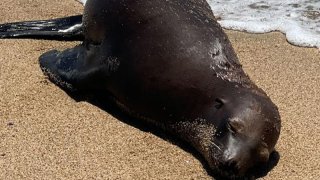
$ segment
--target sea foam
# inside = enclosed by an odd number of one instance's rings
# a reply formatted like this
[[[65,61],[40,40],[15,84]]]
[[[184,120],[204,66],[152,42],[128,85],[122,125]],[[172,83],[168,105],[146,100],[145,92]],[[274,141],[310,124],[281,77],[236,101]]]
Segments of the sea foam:
[[[312,47],[320,47],[320,0],[270,0],[266,1],[260,0],[208,0],[208,1],[216,17],[218,17],[220,23],[223,28],[244,31],[252,33],[264,33],[274,31],[280,31],[286,35],[288,41],[294,45]]]
[[[215,15],[219,20],[219,22],[223,28],[255,33],[264,33],[274,31],[280,31],[286,35],[288,41],[294,45],[310,47],[316,47],[320,48],[320,0],[207,0],[211,7]],[[85,4],[86,0],[77,0]]]

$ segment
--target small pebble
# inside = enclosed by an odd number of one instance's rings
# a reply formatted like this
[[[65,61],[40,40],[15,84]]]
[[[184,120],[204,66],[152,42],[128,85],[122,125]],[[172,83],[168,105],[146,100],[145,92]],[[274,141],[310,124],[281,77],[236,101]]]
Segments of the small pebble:
[[[8,125],[9,126],[13,126],[15,124],[13,122],[9,122]]]

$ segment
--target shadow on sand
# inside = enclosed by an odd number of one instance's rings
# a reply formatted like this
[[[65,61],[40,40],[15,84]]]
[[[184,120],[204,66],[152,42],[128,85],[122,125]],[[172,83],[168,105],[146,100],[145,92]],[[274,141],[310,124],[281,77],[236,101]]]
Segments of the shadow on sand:
[[[218,180],[228,180],[224,177],[222,177],[218,174],[212,171],[208,164],[202,156],[192,147],[188,144],[182,140],[174,136],[174,134],[165,131],[159,128],[152,126],[146,122],[140,120],[132,117],[125,113],[119,108],[116,105],[112,100],[112,98],[104,92],[95,92],[90,94],[78,92],[70,92],[64,89],[66,93],[76,101],[78,102],[85,101],[107,112],[119,120],[142,131],[151,133],[181,148],[185,151],[192,154],[196,158],[200,161],[206,171],[213,179]],[[240,178],[239,180],[255,179],[263,177],[267,175],[278,163],[280,158],[280,154],[276,151],[271,153],[268,163],[260,165],[256,167],[251,169],[246,177]]]

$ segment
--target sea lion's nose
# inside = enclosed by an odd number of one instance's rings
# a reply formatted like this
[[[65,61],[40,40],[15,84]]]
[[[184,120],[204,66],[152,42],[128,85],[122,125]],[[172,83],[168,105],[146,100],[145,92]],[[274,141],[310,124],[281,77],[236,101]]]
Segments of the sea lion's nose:
[[[239,154],[235,154],[231,156],[228,156],[224,157],[224,160],[223,169],[227,171],[233,173],[231,174],[239,175],[241,176],[245,174],[250,166],[250,161],[246,160],[249,158],[247,158],[242,155],[242,156]]]
[[[222,168],[227,171],[239,176],[245,175],[246,172],[256,164],[264,163],[268,162],[270,154],[267,148],[262,148],[256,153],[247,153],[241,152],[243,153],[238,153],[226,154],[224,157]]]
[[[227,162],[226,167],[228,170],[229,171],[233,173],[234,174],[238,175],[242,173],[243,171],[243,169],[239,166],[239,162],[235,160],[231,160]]]

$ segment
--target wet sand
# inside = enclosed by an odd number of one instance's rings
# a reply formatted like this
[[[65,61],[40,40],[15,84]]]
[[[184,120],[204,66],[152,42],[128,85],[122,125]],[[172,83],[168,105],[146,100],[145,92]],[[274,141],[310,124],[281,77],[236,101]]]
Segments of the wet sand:
[[[77,102],[62,90],[47,80],[39,68],[38,58],[42,53],[52,49],[62,49],[74,46],[77,42],[66,42],[27,40],[0,40],[0,179],[210,179],[201,162],[189,152],[151,133],[125,123],[117,119],[105,111],[85,101]],[[282,119],[282,130],[280,139],[276,149],[280,155],[280,161],[269,174],[262,178],[267,180],[282,179],[316,179],[320,173],[320,88],[320,53],[318,49],[296,47],[287,43],[284,36],[279,33],[272,33],[256,35],[231,31],[227,32],[245,70],[256,84],[267,92],[279,109]],[[0,23],[26,20],[45,19],[82,13],[82,5],[72,0],[61,1],[57,0],[2,0],[0,8]]]

